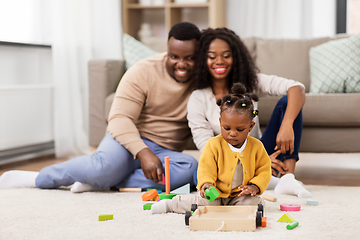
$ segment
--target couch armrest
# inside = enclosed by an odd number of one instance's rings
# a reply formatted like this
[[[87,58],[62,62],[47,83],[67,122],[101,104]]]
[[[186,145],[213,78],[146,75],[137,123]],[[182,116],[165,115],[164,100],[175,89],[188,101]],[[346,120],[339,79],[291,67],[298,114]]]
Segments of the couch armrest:
[[[105,116],[105,101],[107,96],[112,93],[116,91],[117,86],[122,76],[125,71],[125,62],[122,60],[91,60],[88,62],[89,94],[89,142],[90,146],[97,147],[100,142],[104,136],[106,130],[107,124],[107,120]]]

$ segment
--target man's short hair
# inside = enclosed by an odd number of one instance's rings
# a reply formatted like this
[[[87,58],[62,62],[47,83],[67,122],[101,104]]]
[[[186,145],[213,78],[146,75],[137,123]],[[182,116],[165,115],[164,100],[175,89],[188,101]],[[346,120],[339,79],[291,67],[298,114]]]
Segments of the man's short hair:
[[[201,35],[201,33],[198,27],[195,25],[189,22],[179,22],[172,26],[171,30],[169,32],[168,36],[168,40],[172,37],[173,37],[178,40],[185,41],[195,39],[199,40]]]

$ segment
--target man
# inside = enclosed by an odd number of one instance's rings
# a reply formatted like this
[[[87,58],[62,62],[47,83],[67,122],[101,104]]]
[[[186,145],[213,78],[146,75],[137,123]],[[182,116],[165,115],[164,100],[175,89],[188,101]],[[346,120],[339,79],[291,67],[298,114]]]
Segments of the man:
[[[164,186],[157,183],[162,179],[164,156],[170,157],[171,188],[176,188],[192,181],[192,176],[197,167],[197,161],[191,156],[181,153],[190,136],[186,118],[186,104],[191,91],[191,78],[193,69],[196,44],[201,34],[198,28],[191,23],[183,22],[174,25],[168,34],[168,51],[137,63],[125,73],[117,89],[109,116],[108,132],[94,153],[89,156],[81,156],[68,161],[43,168],[40,172],[10,171],[3,174],[0,178],[0,188],[23,187],[53,188],[72,185],[71,192],[79,192],[114,187],[164,188]]]

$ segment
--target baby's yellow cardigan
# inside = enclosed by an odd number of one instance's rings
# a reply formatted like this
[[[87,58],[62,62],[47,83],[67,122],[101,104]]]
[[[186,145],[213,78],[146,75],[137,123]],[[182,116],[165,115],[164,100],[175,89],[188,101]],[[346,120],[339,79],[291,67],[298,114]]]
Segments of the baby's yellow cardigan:
[[[259,191],[258,195],[262,194],[266,189],[271,177],[271,161],[261,141],[250,136],[247,137],[247,145],[242,153],[233,152],[221,134],[210,139],[205,146],[200,156],[197,176],[198,178],[198,182],[197,189],[200,190],[202,185],[206,183],[212,184],[216,187],[220,194],[219,198],[225,198],[237,196],[241,189],[232,189],[232,182],[238,161],[239,159],[241,161],[243,169],[243,185],[254,184],[259,187]]]

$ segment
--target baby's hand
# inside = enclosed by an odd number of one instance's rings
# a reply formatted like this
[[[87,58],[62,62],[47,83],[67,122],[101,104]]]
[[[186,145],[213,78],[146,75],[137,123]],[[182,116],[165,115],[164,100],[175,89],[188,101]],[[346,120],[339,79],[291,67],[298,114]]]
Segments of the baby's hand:
[[[237,188],[241,189],[242,189],[242,190],[238,196],[240,197],[241,196],[250,194],[252,196],[256,195],[260,190],[259,189],[256,185],[242,185]]]
[[[210,187],[215,187],[213,185],[209,183],[204,183],[206,184],[203,184],[200,190],[200,194],[202,198],[205,198],[205,189],[210,189]]]

